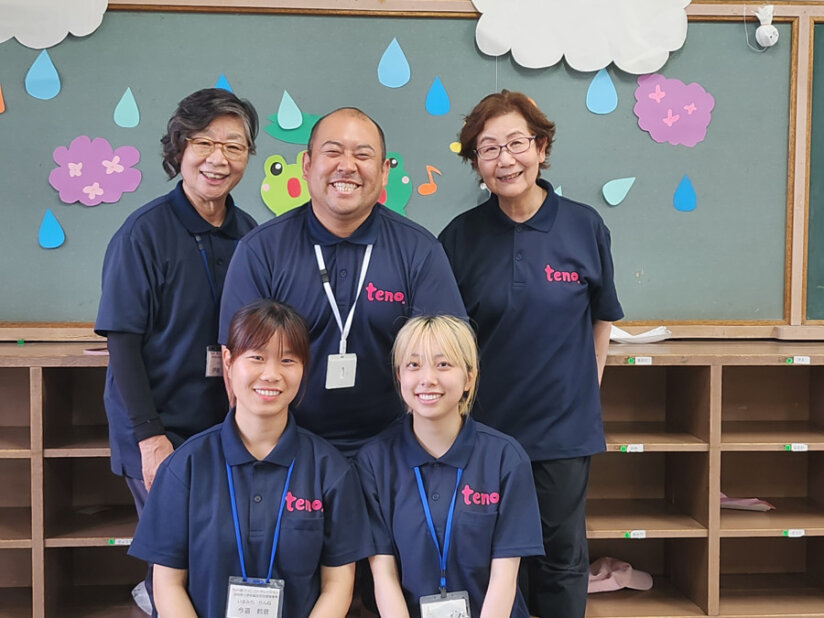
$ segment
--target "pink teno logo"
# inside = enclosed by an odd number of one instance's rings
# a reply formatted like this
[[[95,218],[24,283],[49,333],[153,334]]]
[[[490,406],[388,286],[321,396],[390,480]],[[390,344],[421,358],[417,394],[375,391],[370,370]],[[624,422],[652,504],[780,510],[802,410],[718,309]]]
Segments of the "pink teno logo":
[[[545,268],[547,281],[552,282],[580,282],[580,277],[578,273],[573,271],[570,272],[557,270],[553,269],[548,263]]]
[[[308,512],[319,511],[323,511],[323,505],[321,500],[313,500],[295,497],[289,490],[286,496],[286,509],[289,511],[304,511]]]
[[[464,487],[461,491],[466,505],[486,505],[499,503],[500,499],[500,494],[496,492],[487,493],[475,491],[466,483]]]
[[[371,302],[393,302],[405,304],[405,297],[403,292],[378,289],[372,282],[369,282],[365,288],[367,295],[367,300]]]

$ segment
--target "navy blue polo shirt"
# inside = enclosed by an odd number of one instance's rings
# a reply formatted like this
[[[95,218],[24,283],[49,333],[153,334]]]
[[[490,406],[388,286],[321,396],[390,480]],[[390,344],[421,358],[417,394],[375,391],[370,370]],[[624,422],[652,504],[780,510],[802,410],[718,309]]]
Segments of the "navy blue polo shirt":
[[[479,420],[516,437],[534,461],[587,456],[605,449],[592,325],[595,320],[614,321],[624,317],[614,285],[609,231],[598,213],[589,206],[558,196],[548,182],[538,179],[538,184],[548,192],[538,212],[525,223],[516,223],[501,211],[496,196],[455,218],[439,236],[449,259],[471,320],[477,331],[481,358],[479,390],[473,415]]]
[[[452,447],[437,460],[427,453],[414,437],[411,415],[365,445],[359,452],[356,459],[369,513],[376,554],[395,555],[405,599],[412,618],[420,616],[419,597],[438,593],[440,572],[438,555],[427,526],[414,471],[419,465],[439,543],[443,547],[446,518],[455,487],[457,468],[463,468],[456,501],[446,574],[448,591],[467,590],[472,616],[479,616],[489,582],[491,561],[496,558],[544,555],[539,515],[530,462],[522,447],[512,438],[467,417]],[[517,591],[511,617],[527,618],[529,614],[521,594]]]
[[[308,617],[320,593],[320,565],[334,567],[351,563],[374,554],[363,498],[354,465],[346,461],[329,443],[297,426],[291,417],[276,447],[261,461],[256,460],[243,445],[234,422],[234,411],[230,411],[223,423],[194,436],[165,460],[159,469],[128,554],[151,563],[188,571],[187,590],[198,616],[225,616],[228,577],[241,575],[225,466],[227,461],[232,470],[247,576],[266,578],[277,516],[289,465],[294,460],[275,558],[273,578],[285,580],[283,617]]]
[[[228,406],[222,379],[205,377],[207,346],[217,344],[219,299],[231,258],[239,239],[257,225],[250,216],[235,206],[231,196],[227,197],[224,224],[216,228],[202,218],[190,203],[179,182],[174,190],[133,212],[114,235],[107,248],[103,265],[101,298],[95,328],[97,334],[104,336],[113,331],[142,335],[142,355],[156,408],[167,436],[175,447],[191,436],[221,421]],[[112,471],[137,479],[142,478],[140,452],[120,393],[109,369],[106,381],[104,401],[109,423]],[[213,294],[196,237],[200,237],[215,287]]]
[[[380,432],[404,412],[394,387],[390,353],[394,338],[408,316],[424,314],[449,314],[465,318],[465,310],[443,249],[434,237],[422,227],[379,204],[351,236],[344,239],[334,236],[320,224],[308,203],[258,227],[240,242],[228,272],[221,308],[220,342],[225,344],[232,315],[244,305],[259,298],[270,298],[289,304],[306,318],[310,335],[311,360],[305,394],[293,410],[298,423],[350,454],[365,441]],[[357,284],[367,244],[374,245],[363,288],[357,302],[346,351],[357,354],[356,382],[353,388],[325,390],[327,357],[339,351],[340,332],[322,285],[313,245],[320,244],[333,291],[344,324],[357,293]]]

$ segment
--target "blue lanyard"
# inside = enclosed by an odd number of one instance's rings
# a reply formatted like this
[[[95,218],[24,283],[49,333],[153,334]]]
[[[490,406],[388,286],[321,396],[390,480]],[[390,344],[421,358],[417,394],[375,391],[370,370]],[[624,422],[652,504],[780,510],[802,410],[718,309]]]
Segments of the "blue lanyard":
[[[203,246],[201,236],[196,233],[194,237],[197,244],[198,249],[201,255],[208,282],[215,307],[219,307],[219,304],[216,285],[209,266],[205,250]]]
[[[444,544],[443,551],[441,551],[428,502],[421,475],[419,466],[415,466],[414,470],[421,500],[426,519],[427,525],[439,556],[440,576],[440,583],[439,585],[441,594],[446,594],[446,572],[447,560],[450,543],[452,523],[458,488],[462,474],[462,468],[457,468],[456,482],[447,517],[444,535]]]
[[[247,576],[241,539],[239,522],[234,487],[231,469],[227,461],[226,468],[229,489],[238,554],[240,562],[242,578],[244,582],[248,581]],[[291,476],[293,469],[295,460],[293,459],[288,470],[277,517],[273,540],[268,573],[264,582],[268,582],[271,579],[283,512]]]

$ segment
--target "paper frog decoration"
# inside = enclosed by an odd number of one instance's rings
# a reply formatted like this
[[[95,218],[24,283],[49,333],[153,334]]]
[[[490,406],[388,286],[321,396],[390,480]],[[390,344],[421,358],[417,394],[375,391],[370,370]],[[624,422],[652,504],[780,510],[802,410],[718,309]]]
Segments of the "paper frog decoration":
[[[269,156],[264,163],[264,170],[265,176],[261,185],[261,197],[268,208],[277,215],[281,215],[288,211],[301,205],[309,200],[308,188],[302,176],[302,157],[306,151],[304,150],[297,155],[296,162],[292,164],[287,164],[284,158],[277,154]]]
[[[387,185],[381,193],[379,197],[379,201],[392,210],[403,215],[405,207],[411,196],[413,188],[410,178],[406,172],[404,166],[403,158],[397,152],[390,152],[386,154],[390,163],[390,167]]]

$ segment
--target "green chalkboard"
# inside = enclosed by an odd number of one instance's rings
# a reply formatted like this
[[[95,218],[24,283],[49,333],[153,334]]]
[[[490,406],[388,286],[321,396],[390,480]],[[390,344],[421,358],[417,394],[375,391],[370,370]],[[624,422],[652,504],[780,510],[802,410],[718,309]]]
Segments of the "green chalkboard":
[[[806,292],[806,320],[824,320],[824,175],[821,170],[824,166],[824,55],[824,24],[816,24],[814,31],[814,48],[812,110],[810,142],[810,171],[807,255]]]
[[[213,86],[222,72],[235,92],[255,103],[265,126],[287,90],[304,113],[320,114],[340,105],[357,105],[375,117],[386,132],[389,150],[400,152],[414,188],[427,181],[426,166],[438,168],[437,192],[426,197],[413,192],[405,214],[437,233],[455,215],[485,198],[473,173],[449,149],[467,112],[485,94],[504,87],[527,92],[559,125],[547,177],[564,195],[594,205],[612,230],[617,283],[628,320],[682,321],[783,321],[790,63],[790,44],[782,44],[758,55],[743,42],[740,22],[691,22],[687,41],[660,72],[668,78],[700,83],[716,100],[706,139],[692,148],[655,142],[639,128],[633,111],[636,77],[608,68],[619,98],[616,111],[600,116],[585,109],[586,92],[594,75],[575,72],[563,64],[540,70],[523,69],[507,58],[484,57],[474,46],[474,19],[225,14],[108,11],[99,30],[83,39],[70,38],[48,51],[62,79],[62,90],[53,100],[38,100],[25,93],[24,77],[39,53],[12,40],[0,45],[0,82],[7,109],[0,116],[0,168],[2,172],[0,253],[0,321],[94,321],[102,258],[108,239],[131,211],[172,187],[161,172],[158,140],[177,101],[197,88]],[[67,145],[79,135],[105,138],[115,147],[130,145],[140,150],[141,185],[116,203],[92,207],[63,203],[48,182],[54,148]],[[260,222],[273,216],[260,198],[264,161],[273,153],[293,162],[303,146],[281,142],[261,131],[257,152],[235,192],[236,201]],[[399,89],[386,88],[377,79],[377,62],[396,36],[411,66],[411,81]],[[137,128],[123,128],[113,123],[113,110],[128,86],[141,110]],[[67,241],[57,249],[39,247],[38,229],[48,208],[64,228]],[[600,193],[608,180],[630,176],[637,178],[624,203],[610,208]],[[437,76],[450,98],[450,111],[435,117],[425,110],[426,94]],[[697,209],[678,213],[672,195],[686,173],[697,193]],[[790,25],[778,24],[782,42],[791,40]]]

